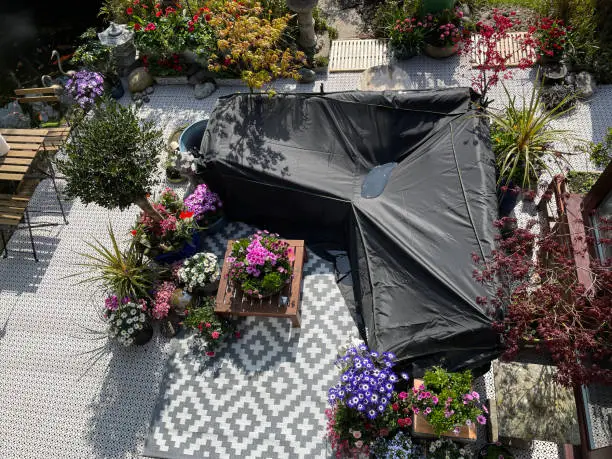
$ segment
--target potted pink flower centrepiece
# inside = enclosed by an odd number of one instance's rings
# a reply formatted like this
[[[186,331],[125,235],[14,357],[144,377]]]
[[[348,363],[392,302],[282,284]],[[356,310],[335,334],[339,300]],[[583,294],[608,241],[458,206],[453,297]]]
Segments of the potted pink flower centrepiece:
[[[266,231],[259,231],[249,237],[235,241],[233,245],[231,255],[224,261],[230,264],[228,272],[228,280],[241,290],[245,295],[261,299],[279,293],[292,277],[292,263],[294,259],[294,254],[288,243],[279,239],[278,234],[272,234]]]

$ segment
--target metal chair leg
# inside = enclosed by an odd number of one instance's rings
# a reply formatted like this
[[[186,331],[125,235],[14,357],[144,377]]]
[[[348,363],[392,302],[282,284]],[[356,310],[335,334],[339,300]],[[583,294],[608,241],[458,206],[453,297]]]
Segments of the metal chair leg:
[[[65,215],[64,209],[61,200],[59,192],[56,184],[54,171],[52,166],[51,165],[50,172],[50,176],[56,195],[64,222],[66,225],[69,223]]]
[[[37,263],[39,261],[37,255],[34,241],[33,236],[30,220],[28,212],[26,208],[24,215],[27,224],[31,242],[34,258]]]
[[[3,229],[1,230],[0,230],[2,242],[3,244],[3,258],[7,258],[8,257],[8,253],[7,244],[5,237],[4,229]]]

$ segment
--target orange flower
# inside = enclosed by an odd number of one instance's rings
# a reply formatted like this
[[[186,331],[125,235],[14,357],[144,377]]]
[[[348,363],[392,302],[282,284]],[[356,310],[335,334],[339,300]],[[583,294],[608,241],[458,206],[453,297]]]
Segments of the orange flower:
[[[183,211],[182,211],[179,216],[180,219],[187,219],[193,217],[194,213],[195,212]]]

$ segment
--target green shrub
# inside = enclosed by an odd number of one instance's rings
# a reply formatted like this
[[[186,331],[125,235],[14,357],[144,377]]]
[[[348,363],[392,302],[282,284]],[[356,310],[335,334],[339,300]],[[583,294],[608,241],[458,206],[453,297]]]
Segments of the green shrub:
[[[604,169],[612,160],[612,128],[608,128],[608,131],[606,136],[602,142],[596,143],[591,142],[587,148],[587,152],[592,162],[598,167]]]
[[[163,147],[162,133],[155,129],[153,121],[140,121],[133,106],[124,106],[113,100],[108,99],[94,108],[90,116],[79,123],[72,131],[71,140],[66,147],[66,158],[57,161],[59,169],[67,178],[66,192],[69,197],[79,197],[85,204],[94,203],[109,209],[118,208],[122,210],[136,203],[146,212],[155,217],[157,214],[148,203],[146,196],[157,182],[156,174],[159,156]]]
[[[575,171],[569,171],[566,175],[566,181],[569,186],[570,192],[578,194],[584,194],[588,193],[595,183],[601,174],[597,172]]]

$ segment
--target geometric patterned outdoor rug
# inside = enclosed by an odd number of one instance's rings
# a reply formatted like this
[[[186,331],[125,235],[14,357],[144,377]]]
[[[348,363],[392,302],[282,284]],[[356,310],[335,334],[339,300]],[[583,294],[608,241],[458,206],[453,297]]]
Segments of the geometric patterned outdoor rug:
[[[144,456],[176,459],[205,457],[218,458],[323,458],[332,456],[324,437],[326,421],[327,389],[334,384],[339,374],[334,362],[339,346],[358,337],[358,332],[337,286],[332,264],[309,251],[304,273],[301,307],[302,328],[292,329],[290,321],[285,319],[248,317],[238,323],[241,338],[231,338],[219,349],[214,359],[206,361],[199,356],[192,336],[183,336],[176,339],[171,353],[144,449]],[[207,250],[216,253],[222,260],[228,238],[248,237],[255,229],[240,223],[229,223],[223,231],[207,239]]]

